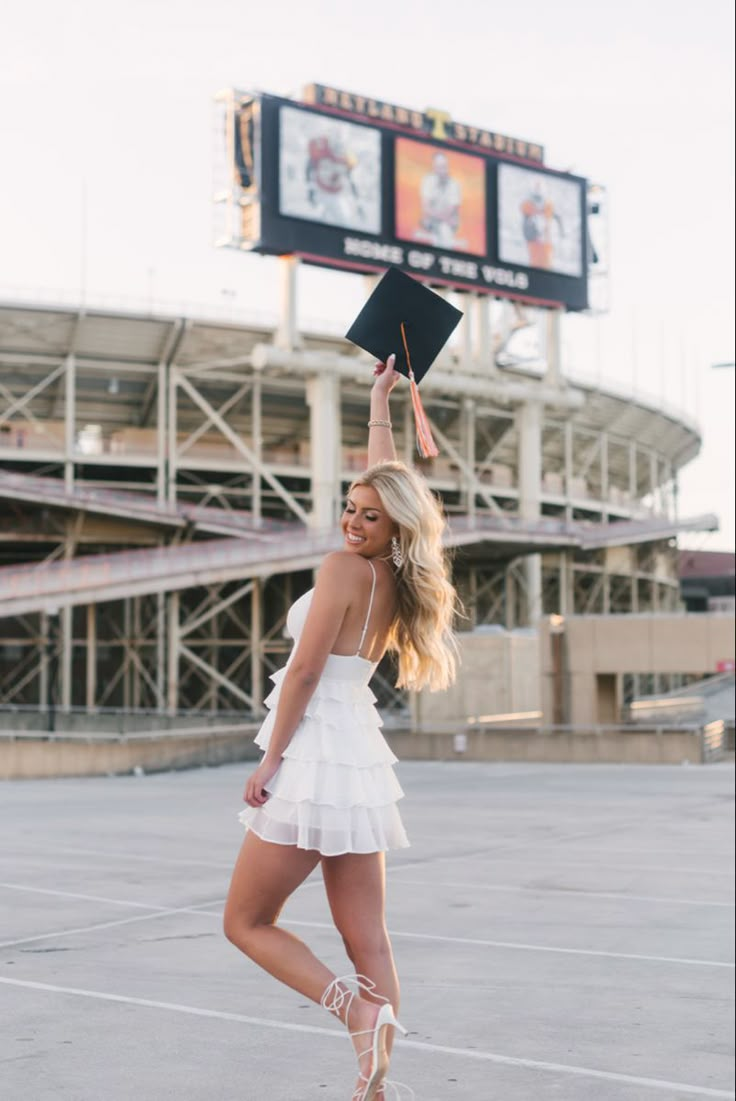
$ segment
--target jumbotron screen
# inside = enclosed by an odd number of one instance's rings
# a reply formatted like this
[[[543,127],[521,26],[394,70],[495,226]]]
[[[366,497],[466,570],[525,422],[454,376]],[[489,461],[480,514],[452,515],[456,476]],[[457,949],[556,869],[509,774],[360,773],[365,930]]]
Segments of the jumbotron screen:
[[[540,165],[536,147],[510,139],[482,141],[484,133],[464,127],[442,128],[443,141],[418,123],[424,116],[396,109],[376,111],[370,119],[343,109],[261,95],[234,97],[228,128],[232,186],[242,215],[224,244],[267,254],[296,254],[309,263],[359,272],[378,271],[392,264],[433,284],[479,291],[537,304],[580,310],[588,307],[587,272],[586,179]]]

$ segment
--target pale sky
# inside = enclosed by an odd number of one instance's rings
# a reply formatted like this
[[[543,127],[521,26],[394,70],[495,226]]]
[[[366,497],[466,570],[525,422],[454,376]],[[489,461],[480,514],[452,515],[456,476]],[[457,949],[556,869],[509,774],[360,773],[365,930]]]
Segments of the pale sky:
[[[212,248],[213,95],[227,85],[293,95],[313,80],[412,108],[439,107],[459,121],[543,143],[549,166],[568,169],[608,186],[611,211],[611,313],[603,320],[566,318],[564,348],[572,371],[648,393],[697,417],[704,432],[704,451],[682,474],[681,513],[718,512],[722,529],[718,535],[686,537],[685,545],[721,550],[734,548],[734,369],[711,370],[711,363],[734,360],[734,33],[732,0],[624,0],[600,6],[585,0],[527,1],[456,0],[449,6],[409,0],[378,0],[357,4],[320,0],[249,5],[239,0],[128,0],[124,6],[104,0],[38,0],[5,13],[0,48],[0,298],[76,301],[110,296],[112,304],[199,303],[245,316],[274,315],[278,299],[275,261]],[[309,269],[302,278],[302,317],[340,325],[350,320],[364,292],[359,277]]]

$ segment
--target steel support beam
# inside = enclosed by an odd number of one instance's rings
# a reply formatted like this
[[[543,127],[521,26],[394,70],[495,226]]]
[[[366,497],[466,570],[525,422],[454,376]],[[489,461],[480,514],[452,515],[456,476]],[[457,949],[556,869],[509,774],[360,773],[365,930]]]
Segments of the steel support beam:
[[[0,416],[0,426],[10,420],[13,415],[23,409],[41,392],[64,373],[66,369],[66,360],[57,366],[42,380],[28,391],[20,398],[12,401]]]
[[[258,459],[252,450],[248,447],[210,404],[189,381],[189,380],[176,369],[171,371],[175,386],[180,386],[229,441],[235,449],[248,463],[250,467],[261,475],[302,522],[310,524],[309,516],[296,499],[271,472],[268,466]]]
[[[474,466],[470,465],[448,437],[439,428],[433,420],[429,418],[433,435],[437,441],[457,464],[468,490],[483,499],[491,511],[497,515],[502,516],[503,511],[485,485],[479,481]]]

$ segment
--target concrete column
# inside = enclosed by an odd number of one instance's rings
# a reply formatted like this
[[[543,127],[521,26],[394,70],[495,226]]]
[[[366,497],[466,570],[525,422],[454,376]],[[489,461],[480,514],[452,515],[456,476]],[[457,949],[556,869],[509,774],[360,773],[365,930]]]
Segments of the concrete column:
[[[156,593],[156,678],[157,700],[157,711],[162,714],[165,709],[166,691],[166,601],[163,593]]]
[[[526,401],[518,408],[516,416],[518,443],[518,468],[519,512],[522,519],[535,520],[540,516],[541,492],[542,441],[542,406],[538,401]]]
[[[176,711],[178,704],[179,662],[179,592],[171,592],[168,598],[168,640],[167,699],[168,712],[173,715]]]
[[[559,604],[558,613],[563,616],[569,614],[568,599],[568,595],[569,575],[567,557],[566,552],[562,551],[559,554]]]
[[[290,255],[279,257],[280,283],[280,318],[278,327],[275,334],[274,343],[279,347],[290,351],[299,347],[301,343],[298,326],[298,276],[300,259]]]
[[[634,508],[638,493],[637,451],[636,444],[632,439],[629,444],[629,485],[630,507]]]
[[[39,616],[40,624],[39,640],[40,650],[39,673],[39,710],[43,712],[48,710],[49,671],[49,652],[50,618],[48,612],[44,611]]]
[[[519,490],[519,514],[523,520],[536,521],[541,513],[542,422],[542,406],[539,402],[527,401],[517,410]],[[523,561],[526,586],[526,621],[529,626],[535,625],[542,614],[542,572],[540,555],[530,555]]]
[[[563,380],[561,358],[561,325],[562,311],[558,309],[550,309],[546,311],[544,338],[547,365],[546,380],[548,384],[562,386]]]
[[[73,648],[72,623],[73,607],[66,606],[61,609],[60,620],[61,649],[60,654],[61,676],[61,709],[68,712],[71,708],[72,684],[72,664]]]
[[[475,314],[473,331],[474,357],[484,374],[496,374],[497,370],[492,353],[490,310],[490,300],[488,295],[478,294],[474,297],[473,308]]]
[[[649,480],[651,500],[651,506],[650,511],[654,514],[657,510],[657,494],[658,472],[657,454],[652,448],[649,453]]]
[[[339,496],[340,442],[341,437],[340,420],[340,391],[339,380],[335,375],[324,372],[307,380],[307,401],[310,411],[311,467],[312,508],[309,518],[310,527],[317,529],[326,529],[336,523]]]
[[[96,604],[90,603],[86,608],[87,643],[86,658],[86,709],[88,713],[93,712],[95,708],[97,677],[97,640],[96,617]]]
[[[66,359],[65,372],[65,422],[64,475],[65,489],[68,491],[72,490],[74,483],[74,459],[76,428],[76,360],[74,354],[69,354]]]

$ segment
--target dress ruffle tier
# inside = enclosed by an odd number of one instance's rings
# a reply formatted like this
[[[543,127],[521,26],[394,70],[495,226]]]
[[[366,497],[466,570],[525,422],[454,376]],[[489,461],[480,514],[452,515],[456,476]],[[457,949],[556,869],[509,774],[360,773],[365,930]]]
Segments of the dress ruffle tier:
[[[303,717],[283,755],[282,763],[267,787],[270,797],[261,808],[247,808],[238,815],[241,822],[264,840],[318,851],[323,855],[337,855],[348,852],[367,853],[409,846],[396,803],[404,794],[392,768],[397,760],[383,737],[374,695],[367,683],[375,668],[361,657],[330,655]],[[264,702],[270,711],[254,741],[264,751],[268,748],[286,667],[271,676],[275,686]]]

